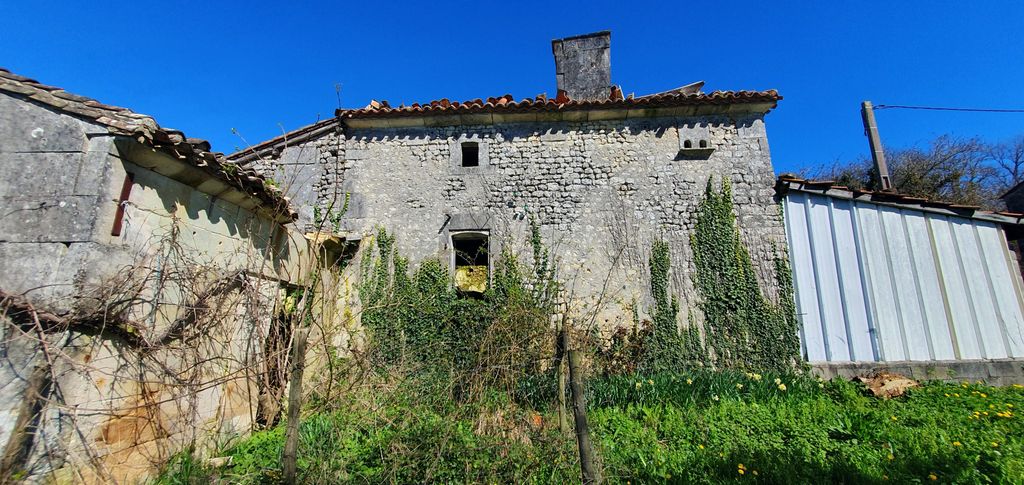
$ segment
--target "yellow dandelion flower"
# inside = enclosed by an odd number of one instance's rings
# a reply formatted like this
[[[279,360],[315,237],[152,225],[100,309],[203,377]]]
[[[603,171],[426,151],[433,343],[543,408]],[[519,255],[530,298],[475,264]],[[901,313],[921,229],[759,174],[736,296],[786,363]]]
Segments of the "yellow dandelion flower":
[[[654,381],[649,379],[647,382],[648,382],[648,384],[653,386],[654,385]]]
[[[1006,403],[1006,407],[1011,408],[1012,408],[1015,406],[1011,403]]]
[[[958,447],[962,446],[961,442],[957,441],[954,441],[952,442],[953,446]]]
[[[686,378],[686,382],[688,385],[692,385],[693,381],[693,380],[688,378],[687,380]]]
[[[949,393],[945,393],[945,397],[950,397],[950,394]]]
[[[897,421],[897,417],[895,416],[891,416],[890,420],[891,419],[893,421]]]
[[[745,470],[743,469],[739,469],[737,470],[740,475],[744,475],[745,474]]]
[[[996,442],[992,442],[991,445],[994,449],[995,448],[999,447],[999,444]]]
[[[787,390],[787,386],[783,383],[779,383],[781,384],[778,384],[778,389],[781,391],[785,391]]]
[[[759,474],[757,470],[752,470],[752,475],[757,476],[759,475],[757,474]]]
[[[985,398],[989,397],[986,395],[988,394],[983,393],[980,393],[980,397]]]
[[[743,384],[739,383],[737,383],[736,386],[737,389],[742,389],[744,387]]]
[[[700,444],[698,444],[698,448],[702,450],[705,449],[704,445]]]
[[[638,381],[637,383],[636,381],[635,387],[638,389],[642,387],[642,383]]]
[[[938,478],[936,474],[932,473],[931,472],[928,476],[928,478],[932,481],[936,481]]]
[[[776,378],[774,381],[775,384],[778,385],[782,383],[782,382],[780,378]]]
[[[958,393],[954,393],[954,396],[959,398],[960,396],[960,394]]]
[[[894,455],[890,453],[887,457],[890,461],[894,460]]]

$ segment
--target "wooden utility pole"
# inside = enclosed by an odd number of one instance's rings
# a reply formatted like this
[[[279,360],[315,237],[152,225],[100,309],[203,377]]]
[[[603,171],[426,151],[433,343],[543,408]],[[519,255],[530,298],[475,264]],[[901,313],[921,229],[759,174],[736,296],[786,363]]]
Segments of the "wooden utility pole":
[[[297,462],[297,451],[299,436],[299,429],[302,389],[302,383],[306,345],[309,328],[300,328],[295,331],[291,375],[289,384],[288,413],[286,429],[286,441],[283,455],[284,483],[291,485],[296,484]]]
[[[893,189],[882,145],[879,136],[872,103],[869,101],[863,101],[861,110],[865,133],[868,138],[874,164],[878,177],[879,186],[882,191],[892,191]]]
[[[584,485],[589,485],[598,483],[600,479],[594,463],[594,457],[593,444],[590,437],[586,413],[586,403],[583,385],[579,367],[579,356],[578,351],[568,350],[568,364],[570,376],[570,387],[573,400],[574,417],[581,467],[582,481]]]

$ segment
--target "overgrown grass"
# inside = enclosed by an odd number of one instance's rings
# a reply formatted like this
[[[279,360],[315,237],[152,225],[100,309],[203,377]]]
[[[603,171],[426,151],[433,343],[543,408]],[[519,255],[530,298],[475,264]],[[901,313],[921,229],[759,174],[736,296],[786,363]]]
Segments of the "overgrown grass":
[[[900,398],[883,400],[867,395],[859,385],[843,381],[823,382],[793,375],[763,375],[704,371],[691,373],[594,379],[588,387],[589,416],[605,479],[612,483],[741,483],[904,483],[923,482],[966,483],[1020,483],[1024,478],[1024,430],[1015,411],[1024,405],[1024,388],[996,388],[974,384],[928,384]],[[417,404],[423,400],[396,391],[387,402],[306,416],[301,426],[300,478],[303,483],[370,482],[520,482],[545,483],[579,480],[573,437],[559,435],[555,413],[496,397],[473,407]],[[279,479],[283,429],[277,428],[252,435],[222,452],[234,462],[222,470],[209,470],[186,454],[172,461],[160,483],[207,483],[217,478],[235,483],[272,483]]]

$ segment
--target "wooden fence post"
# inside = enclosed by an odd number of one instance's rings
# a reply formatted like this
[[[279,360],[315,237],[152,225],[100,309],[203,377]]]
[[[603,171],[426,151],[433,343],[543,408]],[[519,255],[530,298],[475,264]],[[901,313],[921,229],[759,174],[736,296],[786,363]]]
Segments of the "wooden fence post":
[[[302,391],[302,381],[304,369],[304,359],[309,328],[296,329],[293,350],[291,375],[289,383],[288,412],[286,430],[286,441],[283,456],[284,483],[291,485],[296,484],[297,462],[297,450],[299,438],[299,431]]]
[[[579,451],[583,485],[589,485],[598,483],[600,479],[594,463],[594,457],[593,444],[590,437],[586,414],[586,405],[582,380],[579,367],[579,352],[571,349],[568,353],[568,363],[570,378],[570,387],[573,399],[574,418]]]

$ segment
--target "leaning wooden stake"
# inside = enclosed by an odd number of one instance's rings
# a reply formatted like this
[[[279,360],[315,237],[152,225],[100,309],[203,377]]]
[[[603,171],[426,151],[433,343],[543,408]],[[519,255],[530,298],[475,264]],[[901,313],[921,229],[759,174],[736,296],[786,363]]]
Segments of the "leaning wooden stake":
[[[558,419],[560,431],[564,434],[568,434],[570,430],[567,414],[566,391],[566,360],[565,356],[568,345],[567,333],[565,329],[564,317],[559,330],[556,345],[556,360],[555,365],[558,377],[557,386]]]
[[[580,375],[578,351],[570,350],[568,354],[568,363],[570,378],[570,385],[573,401],[574,418],[580,458],[582,482],[586,485],[599,483],[600,479],[594,463],[594,457],[593,444],[590,437],[586,414],[586,404],[583,392],[582,376]]]
[[[284,483],[291,485],[296,484],[297,460],[297,450],[298,444],[302,386],[306,345],[309,329],[304,327],[296,330],[293,349],[291,376],[289,384],[288,411],[286,433],[286,441],[283,455]]]

